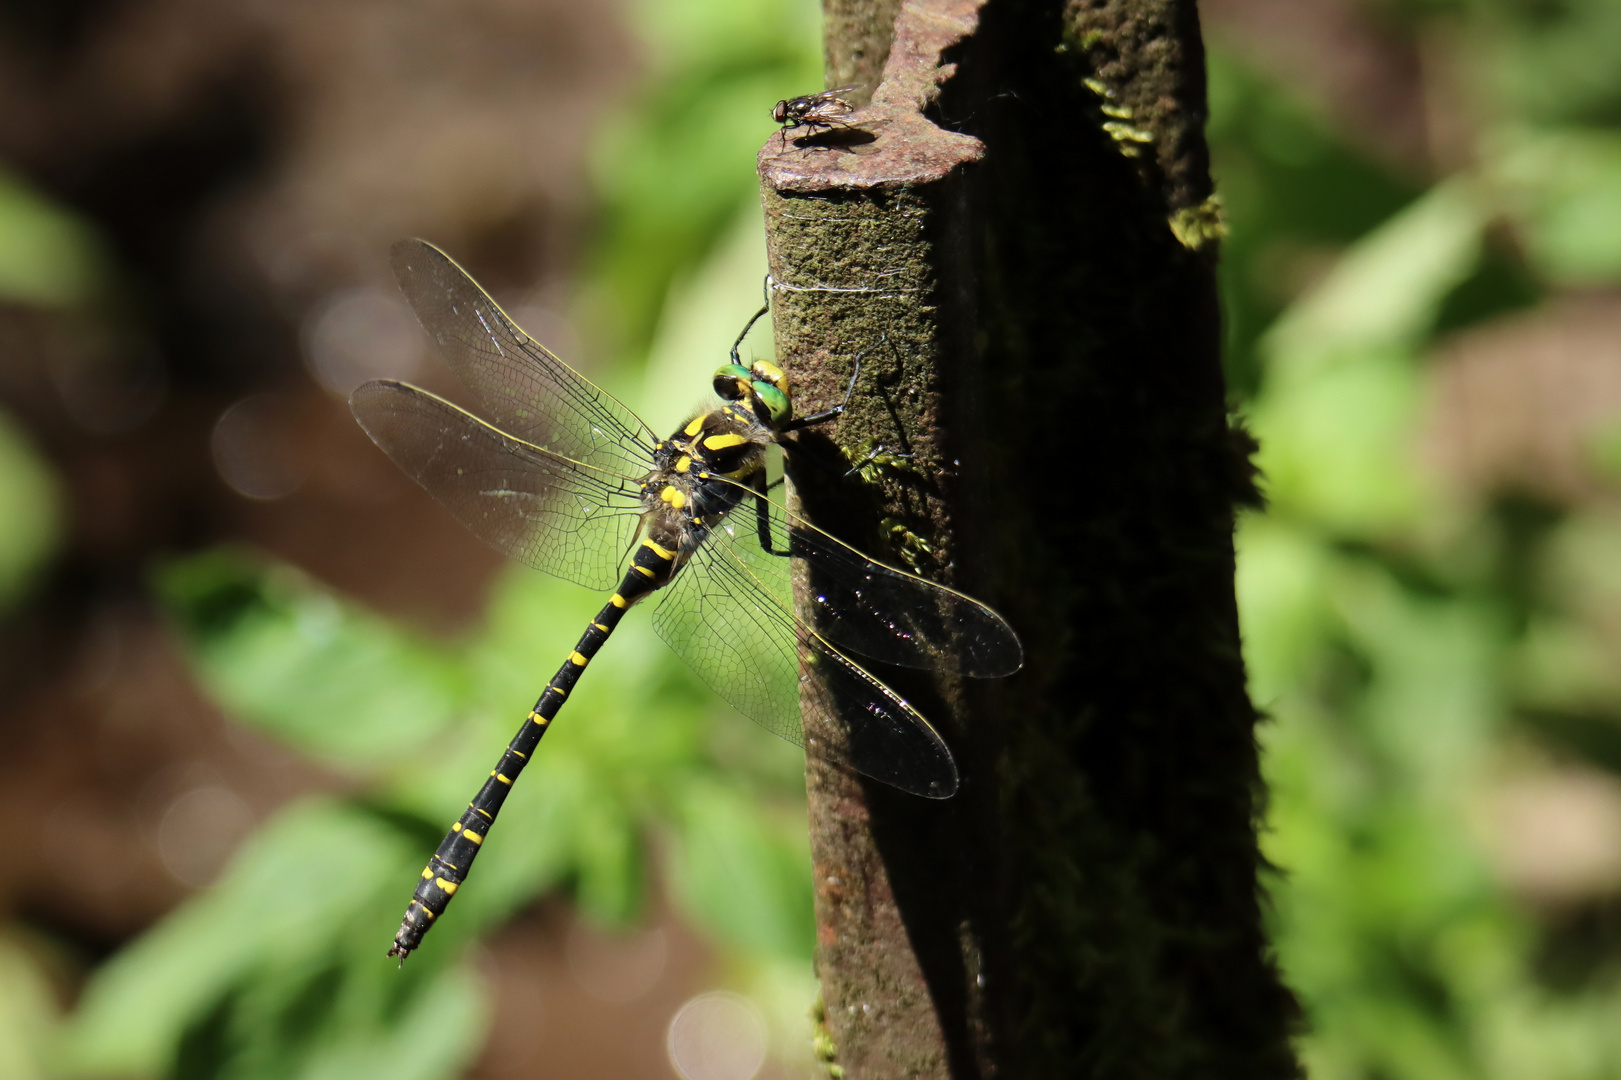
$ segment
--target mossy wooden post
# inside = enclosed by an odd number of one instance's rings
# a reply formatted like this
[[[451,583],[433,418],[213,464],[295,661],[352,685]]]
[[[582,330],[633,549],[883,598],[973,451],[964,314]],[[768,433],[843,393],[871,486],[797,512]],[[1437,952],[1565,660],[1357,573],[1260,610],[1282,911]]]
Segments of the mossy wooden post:
[[[808,777],[827,1059],[851,1080],[912,1077],[1294,1077],[1299,1071],[1288,1040],[1298,1010],[1272,964],[1262,935],[1256,830],[1263,800],[1233,597],[1234,508],[1255,498],[1246,439],[1227,423],[1214,269],[1220,224],[1207,167],[1203,53],[1192,0],[826,0],[830,86],[882,71],[882,82],[857,89],[855,129],[771,140],[760,154],[779,351],[806,413],[838,402],[859,352],[863,371],[850,409],[838,424],[810,431],[793,479],[809,513],[868,550],[983,597],[1005,613],[1026,643],[1026,670],[1003,683],[894,677],[940,726],[959,760],[961,792],[940,803],[899,794],[810,760]],[[868,466],[842,481],[828,464],[842,453]]]

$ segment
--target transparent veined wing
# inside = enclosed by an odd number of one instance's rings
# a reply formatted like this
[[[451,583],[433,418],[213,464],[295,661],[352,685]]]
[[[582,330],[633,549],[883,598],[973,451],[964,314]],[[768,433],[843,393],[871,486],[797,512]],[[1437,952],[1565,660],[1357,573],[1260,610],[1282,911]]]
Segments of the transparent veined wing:
[[[958,781],[955,763],[941,737],[910,704],[797,620],[770,584],[758,580],[733,549],[748,544],[737,532],[754,528],[746,513],[725,519],[661,595],[653,619],[655,630],[710,687],[741,712],[780,737],[900,789],[926,797],[945,798],[955,793]],[[808,747],[801,721],[801,700],[822,722],[815,727],[823,738]]]
[[[793,577],[801,573],[806,584],[805,610],[815,632],[835,645],[874,660],[903,667],[949,671],[980,679],[1013,675],[1023,664],[1022,646],[1015,632],[999,614],[978,600],[895,567],[876,562],[769,499],[749,491],[730,518],[732,528],[714,540],[726,544],[754,581],[794,610]]]
[[[391,249],[391,263],[402,291],[418,319],[448,365],[475,396],[480,412],[496,427],[522,441],[582,463],[637,477],[648,470],[657,436],[630,409],[575,371],[520,329],[457,263],[433,245],[416,238],[397,242]]]
[[[619,581],[623,557],[635,535],[642,509],[639,481],[537,447],[514,437],[443,399],[409,384],[376,379],[356,389],[349,402],[360,425],[383,451],[466,527],[496,549],[532,567],[596,590],[612,589]]]

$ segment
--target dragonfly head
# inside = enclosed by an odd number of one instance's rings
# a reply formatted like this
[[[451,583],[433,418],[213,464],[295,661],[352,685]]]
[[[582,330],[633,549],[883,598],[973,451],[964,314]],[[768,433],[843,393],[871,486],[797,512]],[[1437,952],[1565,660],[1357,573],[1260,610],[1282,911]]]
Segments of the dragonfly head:
[[[730,401],[747,401],[766,424],[775,430],[792,418],[791,400],[787,392],[787,376],[781,369],[768,361],[756,360],[749,369],[733,363],[723,366],[715,374],[713,384],[717,396]]]

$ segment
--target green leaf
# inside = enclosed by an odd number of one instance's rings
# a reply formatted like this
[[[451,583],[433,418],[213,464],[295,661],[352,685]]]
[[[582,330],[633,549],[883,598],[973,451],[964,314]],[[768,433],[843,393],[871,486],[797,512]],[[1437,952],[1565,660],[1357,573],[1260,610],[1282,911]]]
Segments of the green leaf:
[[[758,201],[753,168],[754,156],[775,127],[769,116],[772,101],[822,88],[821,58],[815,31],[821,14],[813,0],[721,0],[697,4],[682,0],[642,0],[630,10],[632,26],[647,46],[649,76],[637,100],[603,125],[592,150],[592,172],[602,208],[588,291],[595,326],[613,326],[621,336],[613,347],[639,353],[649,339],[672,282],[706,257],[718,235],[741,209]]]
[[[86,304],[104,285],[108,272],[108,262],[99,236],[83,219],[38,193],[9,171],[0,170],[0,300],[53,307],[71,307]]]
[[[1506,187],[1525,224],[1528,252],[1536,269],[1556,283],[1577,287],[1607,284],[1621,279],[1621,136],[1612,131],[1572,130],[1507,139],[1490,172],[1496,182]]]
[[[1348,249],[1323,281],[1282,315],[1265,336],[1261,346],[1269,364],[1268,380],[1309,378],[1322,367],[1343,357],[1413,348],[1431,327],[1447,295],[1472,272],[1480,260],[1482,235],[1490,217],[1490,208],[1469,182],[1455,178],[1437,186]]]
[[[709,0],[701,4],[672,0],[641,0],[629,6],[632,24],[641,39],[654,48],[661,75],[668,76],[698,70],[724,68],[748,70],[794,62],[808,69],[805,78],[815,80],[815,56],[808,47],[816,41],[820,26],[818,6],[805,0]],[[783,90],[781,96],[808,92],[804,85],[794,84],[794,90]]]
[[[453,719],[469,691],[459,662],[329,593],[291,569],[226,549],[169,563],[155,577],[156,592],[180,630],[188,657],[208,690],[238,718],[333,764],[373,767],[404,754],[444,728]]]
[[[1364,562],[1341,561],[1332,582],[1332,595],[1356,648],[1367,658],[1375,673],[1362,703],[1364,731],[1402,765],[1405,781],[1418,785],[1413,794],[1422,798],[1439,790],[1451,792],[1468,782],[1481,761],[1494,722],[1504,714],[1501,660],[1508,630],[1492,608],[1456,598],[1429,597],[1403,588],[1386,570]]]
[[[1236,590],[1243,633],[1244,656],[1253,698],[1262,709],[1305,677],[1334,623],[1325,587],[1325,575],[1332,558],[1320,539],[1288,523],[1260,514],[1244,515],[1237,534],[1238,548]]]
[[[691,784],[675,817],[671,874],[683,912],[694,924],[739,951],[808,959],[815,942],[808,841],[803,814],[764,814],[758,800],[733,788],[712,782]]]
[[[12,1080],[45,1080],[45,1051],[56,1020],[57,1009],[52,988],[44,973],[25,949],[13,938],[0,936],[0,1075]]]
[[[96,971],[61,1042],[61,1064],[72,1073],[150,1074],[170,1068],[188,1037],[194,1054],[210,1041],[198,1032],[227,1022],[244,1001],[263,1010],[289,1008],[318,975],[343,982],[354,967],[394,970],[383,958],[422,858],[409,838],[370,813],[322,801],[309,801],[284,810],[242,848],[217,885],[193,899]],[[414,981],[433,972],[431,964],[417,964],[410,975]]]
[[[1599,122],[1614,121],[1616,101],[1621,100],[1621,7],[1612,0],[1561,0],[1557,3],[1521,2],[1457,5],[1472,10],[1468,19],[1454,29],[1464,31],[1448,44],[1472,70],[1480,89],[1491,89],[1490,99],[1472,103],[1483,117],[1519,114],[1514,119],[1547,124],[1582,119]]]
[[[280,972],[245,982],[186,1032],[172,1075],[211,1080],[402,1080],[430,1080],[458,1075],[480,1047],[488,1026],[489,1006],[481,981],[465,966],[429,970],[427,977],[409,976],[373,953],[365,958],[344,957],[333,963]]]
[[[0,611],[14,603],[56,546],[60,529],[60,495],[51,469],[9,417],[0,412]]]
[[[581,910],[601,924],[614,926],[628,924],[640,911],[644,893],[644,850],[637,823],[627,813],[623,803],[608,799],[586,797],[573,810],[576,825],[574,841],[578,881],[576,898]]]
[[[750,202],[716,243],[713,253],[694,273],[676,278],[664,308],[638,399],[641,414],[658,431],[672,430],[689,418],[693,397],[693,374],[715,367],[718,343],[731,341],[762,303],[762,283],[768,270],[762,214],[758,202]],[[745,346],[768,351],[772,342],[769,333],[755,332]]]
[[[435,975],[393,1015],[384,1017],[385,1022],[337,1027],[330,1042],[320,1047],[298,1075],[304,1080],[434,1080],[461,1075],[484,1044],[494,1005],[477,975],[468,966],[456,966]],[[280,1080],[287,1073],[266,1072],[263,1080]]]
[[[1450,292],[1477,267],[1488,212],[1471,186],[1458,181],[1441,184],[1347,251],[1327,278],[1280,317],[1261,343],[1268,365],[1265,385],[1250,413],[1261,447],[1258,459],[1269,499],[1279,511],[1303,516],[1352,537],[1375,537],[1412,523],[1437,494],[1412,465],[1420,396],[1416,354]]]
[[[1307,519],[1348,537],[1378,537],[1411,524],[1439,496],[1413,466],[1421,387],[1419,373],[1409,354],[1389,350],[1342,356],[1334,363],[1269,384],[1250,410],[1251,428],[1261,447],[1256,459],[1268,500],[1277,514]]]

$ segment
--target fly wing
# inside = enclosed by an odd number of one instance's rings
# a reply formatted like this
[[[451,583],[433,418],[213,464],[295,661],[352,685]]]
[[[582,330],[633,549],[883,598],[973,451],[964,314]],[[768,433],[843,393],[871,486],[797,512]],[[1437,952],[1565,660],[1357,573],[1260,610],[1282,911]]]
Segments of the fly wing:
[[[810,111],[812,118],[818,122],[826,123],[852,114],[856,110],[842,95],[856,91],[857,87],[844,87],[821,92],[812,98],[813,105]]]
[[[627,407],[573,369],[520,329],[466,272],[444,252],[420,239],[399,240],[391,249],[391,263],[405,297],[447,364],[474,394],[481,412],[497,427],[524,442],[580,462],[637,477],[649,471],[655,434]]]
[[[640,483],[519,440],[445,400],[413,386],[389,380],[373,380],[356,389],[349,402],[355,417],[380,448],[467,528],[496,549],[535,568],[597,590],[611,589],[619,580],[619,561],[633,540],[641,512]]]

